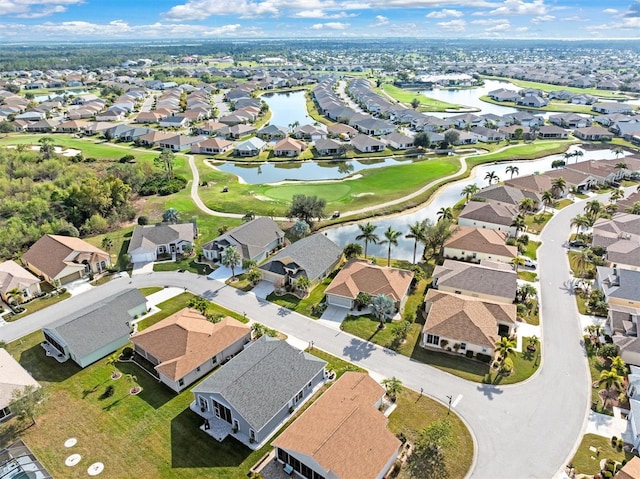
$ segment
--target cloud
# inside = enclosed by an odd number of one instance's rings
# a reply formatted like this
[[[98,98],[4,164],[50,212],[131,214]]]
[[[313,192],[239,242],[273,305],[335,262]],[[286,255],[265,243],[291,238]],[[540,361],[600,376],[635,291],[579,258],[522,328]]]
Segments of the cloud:
[[[357,16],[357,14],[353,13],[340,12],[335,14],[330,14],[320,9],[313,9],[311,10],[306,10],[295,13],[292,17],[297,18],[315,18],[332,19],[347,18]]]
[[[465,30],[467,22],[464,20],[453,20],[446,22],[440,22],[436,24],[444,30],[455,32],[461,32]]]
[[[312,25],[311,29],[318,30],[324,29],[335,30],[343,30],[347,29],[350,25],[349,23],[335,22],[329,22],[325,23],[320,23]]]
[[[510,22],[505,20],[505,21],[499,23],[491,27],[485,29],[486,34],[487,33],[494,33],[503,32],[510,29],[511,25],[510,26]]]
[[[443,9],[439,11],[433,11],[426,15],[427,18],[437,18],[437,19],[449,17],[454,17],[458,18],[463,16],[463,13],[461,11],[452,9]]]
[[[383,26],[388,24],[389,22],[388,17],[382,16],[383,15],[378,15],[375,17],[376,23],[375,23],[370,26]]]
[[[546,14],[547,8],[544,3],[544,0],[534,0],[530,2],[522,0],[505,0],[502,6],[488,12],[488,14],[493,15],[515,16],[516,15],[531,15],[542,16]]]
[[[474,20],[470,22],[471,24],[478,25],[494,25],[499,24],[504,22],[506,20],[500,19],[484,19],[480,20]]]
[[[620,11],[619,10],[611,8],[608,8],[603,10],[603,13],[608,14],[612,14],[610,15],[616,14]]]
[[[38,18],[52,15],[58,13],[62,13],[67,10],[67,6],[81,4],[85,0],[0,0],[0,16],[12,16],[20,18]]]
[[[625,14],[625,17],[632,18],[640,17],[640,0],[636,0],[636,2],[631,5],[630,6],[628,10]]]
[[[545,15],[543,16],[539,16],[532,19],[532,23],[536,24],[550,21],[555,20],[556,17],[552,15]]]

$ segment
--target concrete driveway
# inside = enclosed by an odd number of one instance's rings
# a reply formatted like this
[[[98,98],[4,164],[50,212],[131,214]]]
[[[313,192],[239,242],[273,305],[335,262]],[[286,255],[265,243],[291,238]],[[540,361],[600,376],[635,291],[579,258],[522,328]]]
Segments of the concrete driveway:
[[[134,275],[149,274],[153,273],[153,268],[154,262],[150,261],[148,262],[144,262],[134,263],[133,265],[132,276]]]
[[[265,280],[261,280],[251,291],[257,298],[264,299],[275,290],[275,285],[271,282]]]
[[[232,272],[230,268],[220,265],[219,267],[207,276],[208,279],[221,281],[223,282],[232,277]],[[234,271],[236,276],[241,274],[245,271],[241,267],[237,267]]]

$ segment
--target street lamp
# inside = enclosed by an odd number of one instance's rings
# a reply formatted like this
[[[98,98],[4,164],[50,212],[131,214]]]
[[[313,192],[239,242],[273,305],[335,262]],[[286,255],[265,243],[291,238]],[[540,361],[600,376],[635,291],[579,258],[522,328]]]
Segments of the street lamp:
[[[453,395],[449,395],[445,397],[448,399],[448,411],[447,415],[449,415],[451,410],[452,396]]]

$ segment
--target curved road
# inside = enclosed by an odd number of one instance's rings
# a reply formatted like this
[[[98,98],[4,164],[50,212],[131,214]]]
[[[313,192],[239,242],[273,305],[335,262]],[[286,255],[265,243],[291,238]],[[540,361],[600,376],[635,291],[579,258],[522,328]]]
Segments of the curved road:
[[[0,339],[10,341],[39,328],[79,308],[94,302],[97,294],[103,297],[128,287],[141,287],[155,285],[184,287],[220,304],[305,342],[313,341],[320,348],[332,354],[343,357],[385,377],[397,376],[407,386],[416,390],[423,388],[426,393],[446,404],[448,394],[454,396],[454,410],[467,422],[477,441],[475,466],[470,476],[480,478],[548,478],[554,476],[570,457],[586,423],[590,394],[587,364],[580,341],[582,334],[569,284],[569,267],[564,244],[570,232],[570,219],[584,208],[580,202],[557,213],[542,234],[543,244],[539,250],[541,286],[541,311],[544,318],[543,339],[543,366],[538,374],[528,381],[519,385],[497,386],[469,382],[334,329],[221,283],[188,273],[159,273],[116,279],[90,292],[77,296],[16,322],[0,326]]]

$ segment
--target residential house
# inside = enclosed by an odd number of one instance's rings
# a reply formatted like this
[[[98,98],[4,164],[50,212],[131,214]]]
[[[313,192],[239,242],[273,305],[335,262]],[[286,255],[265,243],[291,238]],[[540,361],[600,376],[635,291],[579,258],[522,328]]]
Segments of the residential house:
[[[179,392],[243,350],[244,346],[251,341],[251,327],[228,316],[214,324],[196,310],[185,308],[136,334],[131,337],[135,352],[153,364],[159,380],[173,390]]]
[[[129,288],[114,295],[101,299],[96,298],[94,303],[54,322],[42,330],[45,338],[43,346],[47,353],[61,362],[71,359],[83,368],[116,351],[129,342],[129,337],[133,330],[132,324],[134,319],[147,311],[147,300],[137,289]]]
[[[613,139],[614,134],[605,128],[598,126],[591,126],[589,127],[578,128],[574,130],[573,135],[577,138],[587,141],[609,141]]]
[[[352,123],[352,124],[357,130],[366,135],[371,135],[376,136],[385,135],[391,133],[395,131],[395,125],[386,121],[375,118],[369,117],[370,118],[365,118]]]
[[[326,362],[297,349],[285,342],[265,335],[248,346],[240,353],[192,389],[194,400],[190,408],[206,420],[201,429],[220,441],[230,434],[244,442],[254,449],[261,447],[298,408],[324,383]]]
[[[566,184],[565,189],[562,193],[563,196],[574,188],[576,188],[580,193],[586,191],[594,187],[597,183],[596,179],[590,175],[565,167],[549,170],[538,176],[548,177],[551,183],[558,178],[563,178]],[[560,192],[556,190],[554,194],[558,195]]]
[[[293,132],[293,136],[297,139],[302,139],[312,141],[316,141],[327,137],[327,132],[320,127],[312,125],[302,125],[295,128]]]
[[[253,137],[234,146],[234,153],[239,156],[249,157],[250,156],[256,156],[260,154],[266,147],[267,143],[260,139],[261,138]]]
[[[164,223],[154,225],[136,226],[134,229],[127,252],[130,256],[133,263],[140,263],[153,261],[157,261],[161,255],[170,255],[175,261],[175,255],[185,253],[185,247],[192,248],[196,234],[196,227],[194,223],[171,224]]]
[[[541,139],[567,139],[569,134],[565,129],[552,125],[544,125],[538,128],[537,137]]]
[[[472,351],[477,354],[493,355],[495,344],[504,336],[508,337],[512,335],[516,324],[516,305],[488,301],[442,291],[430,289],[425,298],[425,308],[426,318],[422,333],[422,339],[420,343],[422,347],[456,352],[463,354]]]
[[[330,137],[335,137],[341,138],[347,140],[354,137],[358,134],[357,130],[351,126],[340,123],[335,123],[337,124],[327,126],[327,131]]]
[[[39,479],[52,479],[52,475],[48,472],[32,451],[28,448],[22,439],[21,438],[0,450],[0,463],[4,467],[0,470],[3,474],[3,479],[18,479],[22,476],[33,477]]]
[[[503,141],[506,137],[505,133],[499,130],[492,129],[482,126],[477,126],[471,130],[471,133],[476,136],[479,141],[486,143],[490,143]]]
[[[509,178],[504,181],[505,185],[524,191],[541,195],[546,191],[552,191],[552,181],[548,175],[532,174],[530,175],[518,176],[514,178]],[[567,191],[566,190],[562,192],[556,190],[554,194],[561,197],[566,195]]]
[[[579,114],[573,113],[560,113],[560,114],[549,115],[549,122],[554,125],[564,128],[576,129],[580,129],[585,128],[591,126],[592,122],[591,117],[587,117]]]
[[[255,134],[257,130],[254,125],[246,124],[236,124],[238,125],[227,126],[218,130],[217,135],[232,139],[238,139],[250,135]]]
[[[640,339],[638,336],[638,321],[640,318],[640,308],[623,306],[615,303],[609,304],[606,326],[612,337],[613,342],[618,348],[620,356],[627,364],[640,365]],[[637,394],[636,400],[640,399],[640,394]],[[629,379],[631,382],[631,374]]]
[[[516,100],[516,105],[523,106],[523,107],[542,108],[548,105],[549,101],[545,98],[538,95],[528,95],[520,97]]]
[[[495,184],[484,188],[475,194],[473,198],[487,201],[498,202],[511,205],[517,207],[524,198],[532,198],[537,206],[541,201],[541,197],[538,193],[520,189],[515,187],[502,184]]]
[[[176,135],[169,138],[159,140],[158,145],[161,149],[168,149],[175,152],[180,151],[189,150],[193,145],[207,139],[202,136],[196,136]]]
[[[285,234],[271,218],[267,217],[259,217],[228,231],[216,238],[202,245],[203,255],[207,260],[216,261],[220,260],[222,254],[225,249],[230,246],[234,246],[241,255],[243,259],[259,262],[265,259],[273,252],[285,245]]]
[[[201,125],[195,128],[195,132],[202,135],[213,136],[217,134],[219,130],[224,129],[222,128],[227,128],[227,125],[213,120],[210,120]]]
[[[268,125],[257,131],[257,136],[261,138],[266,141],[275,140],[279,140],[287,137],[289,132],[288,128],[283,126],[272,125]]]
[[[355,305],[355,301],[359,293],[367,293],[372,297],[383,294],[389,297],[394,301],[395,309],[394,313],[402,313],[409,291],[413,281],[414,273],[410,271],[401,269],[374,265],[365,260],[350,259],[332,281],[325,291],[327,304],[352,309]]]
[[[384,142],[366,135],[360,134],[353,138],[351,141],[352,146],[358,151],[362,153],[371,152],[383,151],[387,145]]]
[[[280,157],[284,156],[289,157],[295,157],[300,155],[302,151],[306,150],[307,145],[303,141],[297,140],[294,138],[286,137],[276,143],[273,148],[274,152],[274,155]]]
[[[17,303],[28,301],[41,294],[40,279],[36,277],[13,260],[8,260],[0,264],[0,296],[5,303],[9,304],[14,301]]]
[[[178,129],[185,128],[189,125],[189,119],[185,117],[181,116],[168,116],[159,120],[159,126],[165,128],[174,128]]]
[[[638,192],[634,192],[625,198],[618,200],[617,203],[619,211],[628,211],[632,209],[635,203],[640,202],[640,191],[636,191]]]
[[[587,160],[580,162],[567,164],[565,168],[588,175],[596,183],[600,185],[609,184],[621,180],[624,176],[624,170],[617,169],[614,164],[600,160]]]
[[[498,128],[498,131],[503,134],[505,138],[512,139],[519,139],[530,140],[534,139],[534,135],[532,132],[530,127],[519,125],[510,125],[506,126],[502,126]]]
[[[461,129],[478,127],[484,125],[485,120],[482,116],[476,115],[472,113],[463,113],[465,114],[455,115],[448,118],[454,124],[455,128]]]
[[[446,259],[442,265],[437,265],[433,272],[433,282],[432,287],[441,291],[477,298],[484,299],[495,302],[511,304],[515,299],[517,288],[517,274],[512,266],[488,261],[482,261],[478,264],[474,264]]]
[[[616,305],[631,308],[640,308],[640,271],[616,267],[610,267],[598,266],[594,287],[602,290],[606,300],[609,305]]]
[[[478,263],[482,260],[487,260],[505,263],[510,263],[518,255],[516,246],[506,245],[506,240],[508,236],[507,232],[472,227],[468,226],[457,226],[452,236],[445,242],[443,250],[445,258],[465,260]]]
[[[157,147],[166,140],[173,138],[176,134],[166,132],[154,131],[153,130],[148,133],[143,135],[138,138],[139,141],[142,145],[150,147]]]
[[[224,139],[214,138],[210,138],[194,144],[191,147],[191,152],[195,154],[221,154],[226,152],[233,147],[233,143]]]
[[[134,123],[148,124],[153,123],[157,123],[167,116],[155,111],[148,111],[146,112],[140,112],[134,120]]]
[[[488,96],[495,101],[504,102],[513,102],[517,101],[520,97],[519,92],[509,89],[502,88],[488,92]]]
[[[22,257],[22,261],[35,275],[43,277],[45,281],[56,287],[84,278],[95,273],[101,273],[111,266],[110,254],[78,238],[65,236],[46,234],[34,243]]]
[[[335,155],[341,154],[343,151],[344,145],[332,139],[320,139],[315,142],[314,146],[318,154],[322,156]]]
[[[592,111],[603,114],[613,114],[615,113],[629,115],[634,111],[631,105],[626,103],[610,102],[598,102],[592,105]]]
[[[458,217],[458,224],[462,226],[470,226],[480,228],[486,228],[499,231],[505,231],[511,236],[517,236],[516,228],[512,226],[514,218],[518,215],[518,209],[516,206],[504,203],[494,202],[487,202],[471,201],[465,205]]]
[[[56,133],[78,133],[83,132],[86,127],[87,127],[89,123],[83,120],[71,120],[60,123],[56,128]]]
[[[409,149],[414,147],[414,139],[408,136],[397,132],[393,132],[388,134],[381,137],[381,140],[385,142],[389,146],[395,149],[400,150],[404,150]]]
[[[342,249],[323,234],[313,234],[297,241],[281,250],[260,267],[264,280],[272,282],[279,287],[292,284],[301,276],[305,276],[314,284],[326,277],[337,265],[342,257]]]
[[[378,479],[386,476],[398,455],[401,443],[387,428],[388,420],[380,410],[386,390],[365,373],[346,372],[292,424],[272,442],[276,457],[284,466],[306,478],[361,479]]]
[[[9,406],[14,399],[14,394],[22,392],[27,387],[40,388],[39,384],[11,355],[6,349],[0,347],[0,423],[12,416]],[[12,478],[17,476],[8,476]]]

